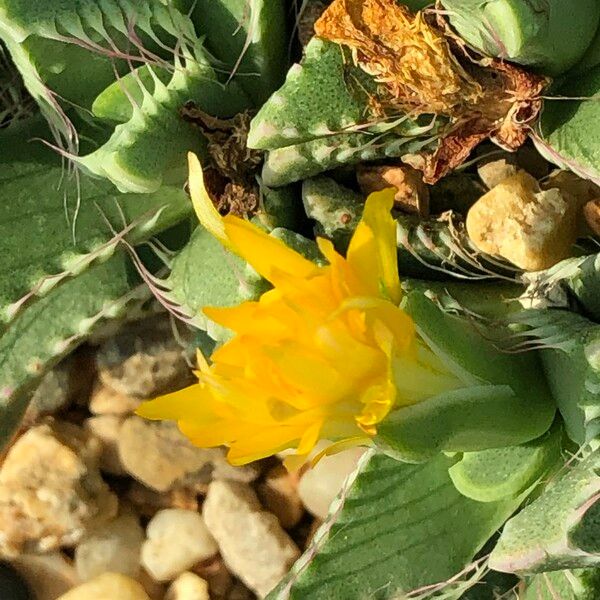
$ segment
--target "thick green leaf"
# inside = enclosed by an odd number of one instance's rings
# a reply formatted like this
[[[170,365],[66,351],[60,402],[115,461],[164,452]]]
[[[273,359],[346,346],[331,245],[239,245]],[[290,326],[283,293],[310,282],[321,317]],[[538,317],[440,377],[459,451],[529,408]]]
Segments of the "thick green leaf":
[[[155,78],[158,78],[166,86],[173,76],[167,69],[153,68],[142,66],[122,76],[116,81],[110,81],[94,99],[92,107],[93,114],[99,118],[118,123],[125,123],[133,117],[135,105],[140,106],[143,102],[145,93],[155,93]]]
[[[403,278],[402,285],[405,292],[418,292],[425,295],[446,313],[471,317],[490,322],[506,323],[511,315],[522,312],[522,306],[519,301],[519,297],[523,290],[519,285],[508,283],[464,282],[440,282]]]
[[[60,134],[61,142],[69,152],[77,153],[78,145],[72,125],[58,99],[68,108],[72,106],[90,109],[95,96],[115,78],[115,71],[110,59],[90,52],[77,46],[33,35],[22,41],[15,41],[8,32],[14,32],[12,25],[4,20],[0,6],[0,38],[3,39],[30,95],[38,104],[43,114],[55,131]],[[82,78],[81,73],[87,74]]]
[[[0,446],[8,441],[26,409],[29,393],[45,372],[82,341],[106,320],[122,317],[129,303],[148,297],[149,293],[145,286],[140,287],[140,279],[126,254],[120,251],[107,261],[92,267],[78,277],[68,281],[25,310],[0,337]]]
[[[486,280],[493,279],[495,273],[501,275],[509,272],[496,261],[492,264],[472,246],[459,219],[424,219],[399,212],[396,216],[397,230],[398,262],[400,275],[428,279],[459,279]],[[315,234],[330,238],[340,252],[345,251],[362,213],[365,197],[325,176],[303,180],[303,200],[306,214],[315,221]],[[294,151],[296,146],[274,151],[282,153]],[[518,297],[522,291],[515,290],[512,297]],[[326,143],[319,140],[305,145]],[[500,303],[498,296],[494,301],[497,307]],[[324,170],[321,163],[316,171]]]
[[[143,6],[133,0],[104,0],[100,3],[95,0],[63,0],[59,3],[52,0],[38,0],[31,2],[24,0],[2,0],[0,7],[0,30],[2,34],[15,40],[21,42],[31,35],[38,35],[49,39],[60,38],[60,27],[69,35],[79,35],[80,39],[89,41],[88,32],[102,32],[112,29],[123,34],[127,34],[127,23],[149,34],[155,34],[151,27],[159,27],[174,34],[179,33],[185,36],[193,36],[193,29],[189,20],[180,12],[174,9],[171,2],[167,3],[157,0],[147,0]],[[136,16],[138,21],[132,21]]]
[[[191,319],[194,325],[206,331],[212,338],[221,340],[229,337],[230,333],[204,316],[201,310],[207,306],[232,306],[244,300],[256,297],[262,289],[261,280],[249,268],[244,261],[225,249],[215,237],[202,227],[198,227],[194,232],[189,243],[174,260],[171,273],[165,282],[166,296],[168,300],[176,305],[183,315]]]
[[[151,90],[139,86],[143,97],[141,104],[132,107],[132,116],[129,121],[117,125],[109,141],[96,151],[78,159],[77,163],[94,174],[105,177],[114,183],[121,191],[147,193],[156,191],[165,181],[180,184],[185,181],[187,170],[186,155],[189,150],[202,155],[206,149],[206,140],[199,130],[181,118],[179,111],[187,101],[193,100],[198,107],[215,116],[230,116],[248,107],[247,99],[235,82],[226,87],[218,81],[214,70],[209,64],[200,44],[198,42],[191,52],[183,50],[184,58],[176,60],[172,78],[166,85],[156,76]],[[123,110],[122,103],[129,101],[124,94],[119,101],[118,93],[108,90],[117,105],[112,109],[114,113]]]
[[[361,217],[365,199],[363,195],[341,185],[332,179],[324,176],[304,180],[302,184],[302,199],[307,216],[315,222],[314,232],[316,236],[326,237],[332,241],[338,251],[345,252],[351,237]]]
[[[226,87],[219,81],[188,16],[160,0],[153,0],[141,4],[130,0],[105,0],[99,4],[92,0],[67,1],[58,3],[48,0],[30,3],[13,0],[4,0],[0,12],[0,34],[4,36],[27,87],[73,160],[93,174],[108,178],[123,192],[155,192],[164,182],[182,184],[186,173],[186,151],[203,152],[206,142],[198,131],[178,114],[182,106],[190,100],[210,114],[229,117],[249,106],[249,100],[235,81]],[[108,86],[109,90],[100,102],[100,114],[115,116],[131,114],[129,120],[118,125],[109,141],[93,153],[81,157],[77,133],[66,111],[73,103],[89,109],[95,96]],[[119,95],[113,88],[122,84],[116,78],[141,64],[146,66],[146,78],[128,75]],[[139,85],[137,92],[129,96],[125,92],[135,85]]]
[[[519,600],[598,600],[600,596],[600,569],[577,569],[570,571],[561,571],[542,573],[533,577],[528,583],[526,588]]]
[[[552,570],[589,567],[600,564],[600,521],[598,517],[600,497],[600,451],[596,451],[580,462],[565,467],[563,472],[552,481],[541,495],[506,524],[499,541],[490,558],[490,568],[504,572],[537,573]]]
[[[344,165],[350,165],[365,161],[394,157],[421,152],[432,142],[431,138],[422,139],[411,137],[402,138],[390,133],[377,137],[366,134],[348,133],[325,136],[306,142],[275,149],[268,152],[262,172],[262,177],[266,185],[276,187],[285,185],[308,178]]]
[[[109,57],[95,53],[74,44],[69,44],[31,34],[24,42],[9,45],[15,59],[18,63],[30,89],[40,91],[40,96],[36,99],[47,98],[51,102],[42,86],[57,94],[59,98],[73,105],[87,109],[91,108],[93,100],[100,91],[115,79],[115,66]],[[123,71],[124,67],[120,65],[119,71]],[[80,73],[86,73],[83,78]]]
[[[528,310],[518,317],[518,321],[531,327],[528,333],[533,341],[541,348],[540,355],[545,375],[557,405],[565,423],[566,432],[572,440],[581,445],[596,439],[600,432],[600,326],[575,313],[562,310]]]
[[[580,75],[592,69],[600,64],[600,27],[599,25],[595,36],[582,59],[574,68],[569,71],[569,76]]]
[[[460,572],[521,502],[519,497],[495,503],[479,503],[462,496],[454,487],[447,472],[454,460],[440,455],[429,463],[415,466],[399,462],[382,455],[373,455],[364,459],[353,482],[338,500],[333,503],[327,521],[317,532],[311,545],[279,586],[268,596],[269,600],[350,600],[400,598],[403,594],[426,585],[445,581]]]
[[[314,37],[306,47],[302,62],[291,67],[284,84],[263,106],[252,122],[248,140],[249,147],[269,150],[262,174],[265,184],[274,187],[288,184],[346,164],[416,153],[437,143],[437,133],[440,120],[424,117],[421,123],[401,114],[395,122],[380,122],[369,113],[369,94],[376,90],[375,79],[354,65],[339,45]]]
[[[600,146],[597,142],[599,134],[598,125],[600,121],[600,107],[597,98],[600,93],[600,67],[596,67],[582,75],[567,79],[555,93],[558,97],[575,98],[575,100],[561,99],[554,101],[546,101],[535,140],[539,149],[547,159],[559,166],[573,171],[582,177],[600,184]]]
[[[414,320],[419,334],[450,371],[463,382],[464,386],[432,397],[413,405],[397,408],[379,426],[375,442],[387,452],[404,460],[415,461],[425,460],[440,451],[474,451],[520,444],[538,438],[548,430],[554,418],[555,407],[545,382],[536,356],[532,353],[513,354],[500,349],[507,330],[496,328],[501,338],[493,340],[493,329],[481,326],[478,330],[469,319],[447,314],[421,293],[409,293],[402,306]]]
[[[554,76],[565,72],[582,58],[593,38],[600,21],[600,4],[595,0],[502,0],[482,1],[478,0],[443,0],[442,4],[449,12],[450,23],[467,42],[483,52],[533,68]]]
[[[330,42],[314,38],[306,47],[302,63],[292,66],[287,75],[286,81],[282,88],[269,99],[253,120],[248,142],[250,147],[262,149],[274,149],[301,143],[327,135],[344,131],[348,127],[361,122],[368,97],[358,89],[352,94],[346,82],[343,54],[339,46]],[[355,68],[351,71],[360,81],[366,79],[361,71]]]
[[[563,308],[577,302],[579,311],[595,321],[600,323],[600,254],[592,254],[585,256],[566,259],[544,271],[528,274],[527,278],[530,284],[527,293],[528,297],[552,302],[552,306],[559,303]]]
[[[515,496],[527,490],[537,482],[557,463],[561,454],[561,428],[557,428],[536,440],[523,445],[485,450],[478,452],[464,453],[460,461],[450,468],[449,473],[454,485],[463,495],[481,502],[496,501],[509,496]]]
[[[76,134],[65,111],[73,106],[89,109],[95,96],[119,75],[129,71],[131,63],[148,62],[148,56],[161,65],[164,58],[172,59],[173,53],[169,49],[178,44],[195,43],[196,37],[192,23],[184,14],[158,0],[149,0],[142,4],[129,0],[67,0],[60,2],[41,0],[30,2],[19,0],[3,0],[0,6],[0,36],[5,42],[30,94],[39,104],[45,116],[62,139],[61,143],[72,153],[78,153]],[[142,45],[146,54],[142,59],[143,51],[135,45]]]
[[[516,391],[530,397],[529,403],[534,404],[534,396],[540,397],[538,411],[546,403],[548,389],[542,382],[532,388],[531,379],[540,379],[540,367],[536,357],[530,353],[516,356],[503,351],[498,347],[499,343],[508,343],[504,336],[508,335],[508,331],[500,331],[498,340],[494,341],[484,335],[493,333],[482,329],[478,329],[474,323],[448,314],[441,310],[430,300],[421,294],[414,293],[408,295],[405,302],[405,308],[415,321],[420,334],[438,354],[446,360],[450,369],[459,376],[463,376],[469,381],[499,385],[508,385]]]
[[[262,200],[259,212],[256,215],[256,219],[259,225],[270,231],[277,228],[284,228],[293,231],[297,231],[306,227],[306,217],[302,209],[302,205],[300,199],[300,191],[298,186],[289,186],[281,188],[273,189],[264,187],[261,189],[262,195]]]
[[[462,219],[453,213],[448,213],[437,218],[424,219],[413,215],[399,214],[396,218],[399,268],[401,275],[430,280],[470,281],[474,283],[500,279],[515,278],[514,270],[508,264],[481,253],[472,243],[468,236]]]
[[[0,172],[0,254],[4,257],[0,269],[0,322],[9,323],[25,304],[45,294],[59,283],[82,272],[94,261],[103,260],[115,252],[120,243],[119,232],[126,232],[126,239],[133,244],[137,244],[185,218],[191,211],[191,203],[181,188],[164,187],[152,194],[119,194],[111,183],[80,174],[77,179],[64,173],[58,157],[52,155],[47,159],[3,162]],[[0,148],[4,148],[3,158],[9,159],[9,149],[15,138],[0,138]]]
[[[206,36],[207,47],[216,58],[223,62],[225,74],[235,72],[237,81],[254,101],[257,106],[261,106],[267,99],[283,82],[288,56],[285,9],[281,0],[200,0],[186,1],[194,6],[191,17],[199,35]]]

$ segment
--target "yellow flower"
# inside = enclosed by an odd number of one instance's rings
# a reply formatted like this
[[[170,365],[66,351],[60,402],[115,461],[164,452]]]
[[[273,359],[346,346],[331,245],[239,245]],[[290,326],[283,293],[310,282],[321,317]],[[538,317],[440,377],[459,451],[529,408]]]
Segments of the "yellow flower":
[[[190,154],[190,189],[195,208],[202,225],[274,286],[259,299],[230,308],[207,308],[203,311],[212,320],[234,331],[234,337],[214,352],[210,364],[199,354],[198,384],[143,404],[137,413],[147,418],[176,420],[182,432],[200,447],[229,446],[228,458],[232,464],[242,464],[295,447],[295,466],[304,461],[320,439],[335,441],[334,449],[356,444],[368,444],[377,431],[377,426],[395,406],[408,405],[458,385],[417,335],[412,319],[398,307],[402,295],[397,267],[395,225],[390,213],[393,201],[393,190],[372,194],[365,204],[363,216],[352,238],[345,258],[338,254],[327,239],[316,240],[329,265],[318,266],[247,221],[231,215],[220,217],[205,191],[201,167],[196,156]]]

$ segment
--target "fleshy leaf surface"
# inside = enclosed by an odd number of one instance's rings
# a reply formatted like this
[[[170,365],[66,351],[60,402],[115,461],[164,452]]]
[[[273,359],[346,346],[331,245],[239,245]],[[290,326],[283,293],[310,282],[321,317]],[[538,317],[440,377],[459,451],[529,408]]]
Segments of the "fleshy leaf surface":
[[[449,469],[450,476],[454,484],[463,495],[481,502],[495,501],[508,496],[518,495],[532,486],[544,476],[560,459],[561,449],[561,430],[557,426],[554,430],[527,444],[464,453],[459,461]]]
[[[278,587],[268,596],[269,600],[298,600],[308,598],[316,600],[350,600],[398,598],[411,591],[427,585],[443,582],[457,574],[471,562],[476,553],[519,505],[522,498],[511,498],[499,502],[479,503],[462,496],[452,484],[447,472],[454,460],[441,455],[423,465],[409,465],[379,454],[363,457],[361,466],[343,494],[331,505],[329,518],[317,532],[310,546]]]
[[[121,318],[129,305],[149,297],[149,290],[141,282],[129,258],[122,250],[105,262],[94,266],[79,276],[66,282],[23,312],[0,337],[0,446],[6,444],[19,424],[30,398],[30,393],[43,374],[107,320]]]
[[[597,128],[600,121],[600,108],[597,98],[600,93],[600,65],[582,75],[567,79],[554,93],[560,99],[546,101],[539,125],[539,130],[534,139],[540,152],[549,160],[562,168],[571,170],[582,177],[600,184],[600,146],[596,142],[600,133]]]
[[[596,600],[600,595],[600,569],[576,569],[574,570],[565,570],[538,574],[530,579],[525,590],[519,600]]]
[[[173,261],[172,270],[165,284],[168,294],[168,298],[184,311],[193,321],[196,326],[206,331],[213,339],[222,340],[227,338],[230,334],[227,330],[209,320],[201,311],[206,306],[222,307],[235,305],[244,300],[253,299],[263,290],[262,280],[248,267],[244,261],[224,248],[221,243],[210,232],[199,226],[193,233],[189,242]]]
[[[477,0],[443,0],[442,4],[448,11],[450,22],[464,40],[485,53],[539,70],[546,74],[555,76],[565,72],[581,60],[593,39],[600,21],[600,5],[594,0],[578,0],[575,4],[570,0],[491,0],[484,2]]]
[[[223,63],[224,76],[228,77],[233,74],[240,85],[253,100],[260,107],[283,82],[288,56],[285,5],[280,0],[195,0],[186,4],[192,4],[193,9],[190,16],[200,36],[205,36],[207,46],[211,53]]]
[[[267,153],[262,175],[265,184],[274,187],[281,186],[308,178],[344,165],[352,165],[360,162],[401,156],[419,152],[436,143],[435,137],[427,137],[421,138],[409,136],[404,137],[391,133],[374,136],[358,133],[347,133],[320,137],[310,141],[275,149]]]
[[[366,104],[366,95],[357,89],[354,94],[350,91],[346,82],[344,58],[341,48],[335,44],[314,37],[305,48],[305,54],[301,63],[293,65],[288,72],[285,83],[263,106],[253,120],[248,142],[250,147],[261,149],[274,149],[310,141],[319,137],[342,132],[347,128],[361,122]],[[362,80],[366,78],[359,69],[353,69]]]
[[[502,336],[495,341],[488,336],[493,332],[488,329],[485,335],[469,319],[448,314],[423,294],[413,292],[406,296],[403,306],[415,322],[419,334],[450,371],[464,382],[464,386],[415,404],[396,409],[380,424],[375,442],[389,454],[410,461],[426,460],[440,451],[465,452],[516,445],[536,439],[549,429],[554,419],[555,405],[543,378],[539,362],[533,353],[508,353],[498,346],[509,332],[498,329]]]
[[[67,279],[78,275],[95,262],[105,260],[117,250],[123,238],[135,245],[167,228],[188,216],[192,210],[191,203],[182,189],[177,187],[163,187],[153,194],[120,194],[110,182],[79,174],[77,178],[65,174],[57,156],[51,153],[46,159],[10,160],[10,148],[15,139],[11,137],[0,137],[1,165],[0,178],[0,253],[4,257],[0,269],[0,323],[5,324],[11,321],[25,305],[36,300]]]
[[[572,440],[581,445],[596,439],[600,432],[600,326],[577,313],[556,309],[554,310],[529,310],[519,315],[518,321],[531,328],[528,333],[541,349],[539,353],[545,376],[565,424],[566,432]]]
[[[110,139],[96,151],[75,161],[94,175],[105,177],[111,181],[123,192],[149,193],[157,190],[164,182],[181,183],[185,180],[186,154],[191,151],[201,155],[206,151],[206,140],[199,130],[183,119],[179,111],[190,98],[199,108],[215,116],[230,117],[248,107],[247,98],[235,83],[225,86],[219,82],[199,43],[192,49],[176,60],[172,77],[166,85],[155,75],[152,91],[139,84],[143,97],[141,104],[132,106],[132,116],[127,122],[117,125]],[[115,102],[119,102],[119,95],[113,94]],[[124,110],[117,105],[112,111]]]
[[[598,515],[600,496],[600,450],[596,450],[578,463],[566,465],[563,470],[547,487],[542,494],[507,523],[498,542],[490,557],[490,567],[501,572],[536,573],[561,569],[593,567],[600,564],[600,522]]]

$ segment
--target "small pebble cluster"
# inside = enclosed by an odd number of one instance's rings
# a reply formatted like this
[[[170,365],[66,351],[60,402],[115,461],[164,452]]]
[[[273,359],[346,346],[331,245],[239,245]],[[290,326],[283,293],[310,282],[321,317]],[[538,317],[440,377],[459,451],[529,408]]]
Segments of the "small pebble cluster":
[[[0,585],[2,600],[222,600],[246,600],[267,595],[295,562],[326,515],[328,507],[362,454],[360,448],[321,460],[315,468],[289,474],[277,458],[234,468],[226,461],[224,448],[204,449],[193,447],[171,422],[149,422],[133,414],[141,400],[190,383],[188,358],[180,340],[175,340],[168,318],[156,317],[131,326],[80,351],[49,373],[36,391],[19,434],[0,460]]]

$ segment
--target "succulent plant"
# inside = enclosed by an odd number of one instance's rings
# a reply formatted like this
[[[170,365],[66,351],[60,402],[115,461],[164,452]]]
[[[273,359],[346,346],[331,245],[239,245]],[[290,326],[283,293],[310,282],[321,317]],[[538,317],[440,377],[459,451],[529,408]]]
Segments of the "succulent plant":
[[[481,252],[467,234],[463,220],[481,189],[470,182],[469,165],[484,159],[493,142],[511,152],[531,142],[549,162],[599,186],[600,5],[597,0],[440,0],[434,8],[426,1],[154,0],[142,3],[125,0],[0,0],[0,251],[0,442],[7,445],[19,425],[33,390],[45,372],[107,322],[136,317],[161,307],[223,349],[234,334],[201,311],[206,307],[256,306],[302,288],[298,272],[284,272],[289,289],[268,279],[260,261],[241,258],[224,230],[236,226],[307,273],[324,273],[362,240],[369,247],[372,226],[356,165],[409,167],[430,187],[433,211],[393,209],[396,248],[390,251],[403,285],[396,298],[383,285],[360,304],[366,311],[390,305],[411,322],[429,366],[416,379],[414,394],[432,370],[460,383],[397,406],[365,427],[371,447],[307,550],[269,599],[499,598],[589,600],[600,597],[599,517],[600,355],[599,260],[592,243],[582,242],[567,259],[539,273],[525,273],[504,259]],[[186,187],[188,152],[200,160],[202,189],[217,210],[191,202]],[[315,36],[303,47],[295,33],[308,11],[316,17]],[[411,385],[412,359],[392,365]],[[372,326],[374,338],[383,346],[381,329]],[[381,263],[391,256],[379,245]]]

